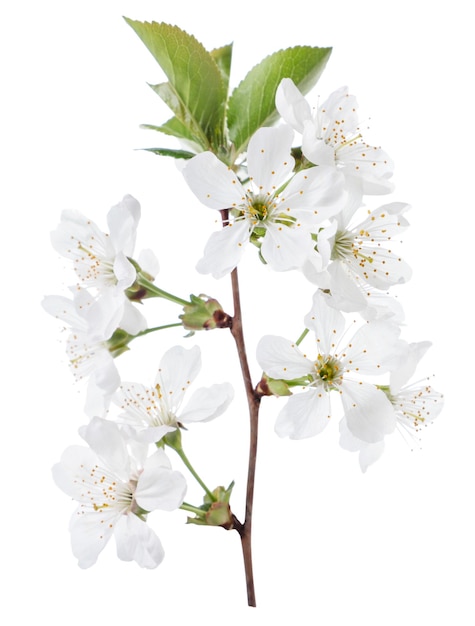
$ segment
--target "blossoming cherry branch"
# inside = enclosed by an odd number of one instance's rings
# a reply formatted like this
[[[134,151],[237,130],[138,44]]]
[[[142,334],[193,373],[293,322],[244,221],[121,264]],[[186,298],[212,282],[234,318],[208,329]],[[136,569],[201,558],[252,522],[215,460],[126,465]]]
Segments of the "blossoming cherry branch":
[[[177,172],[201,205],[220,213],[220,228],[211,233],[196,267],[198,274],[210,274],[219,281],[230,275],[233,313],[225,312],[218,299],[200,292],[184,298],[158,286],[159,264],[152,249],[134,253],[141,210],[139,202],[128,194],[107,212],[107,232],[78,210],[65,210],[51,238],[55,250],[70,262],[74,277],[67,295],[46,296],[42,306],[65,325],[67,358],[76,382],[85,384],[85,412],[89,421],[78,430],[86,445],[68,447],[52,471],[57,486],[78,503],[70,524],[72,550],[82,568],[91,567],[113,536],[119,559],[155,569],[162,561],[165,550],[149,522],[152,511],[184,510],[189,524],[238,531],[241,541],[249,606],[256,606],[252,552],[252,535],[260,405],[269,396],[281,405],[274,425],[277,436],[297,440],[316,436],[338,418],[340,447],[357,454],[363,473],[383,454],[386,437],[397,431],[412,439],[441,412],[443,397],[426,378],[411,382],[420,361],[430,346],[430,341],[408,342],[402,338],[403,308],[389,291],[411,278],[410,268],[396,250],[399,237],[407,227],[408,204],[394,200],[373,206],[375,196],[392,194],[393,162],[383,149],[366,143],[359,125],[356,99],[345,86],[335,90],[321,105],[314,106],[304,97],[315,85],[330,56],[331,48],[299,46],[275,52],[253,67],[233,91],[230,87],[232,44],[208,51],[193,37],[173,25],[126,20],[160,65],[168,81],[151,87],[174,113],[163,125],[143,125],[179,144],[147,150],[178,162]],[[233,409],[234,388],[218,376],[211,386],[192,389],[203,367],[198,332],[229,329],[236,347],[248,409],[249,441],[244,519],[238,519],[232,508],[233,483],[210,487],[185,453],[185,441],[201,432],[195,425],[208,422]],[[264,335],[254,348],[261,374],[253,380],[245,343],[239,272],[242,259],[255,252],[256,271],[297,272],[309,281],[308,304],[301,314],[301,328],[283,328],[282,334]],[[152,352],[149,382],[123,380],[118,357],[156,333],[187,333],[158,357]],[[144,310],[151,299],[166,300],[176,306],[176,317],[149,322]],[[172,466],[171,453],[202,495],[200,502],[188,502],[187,478]],[[273,301],[262,280],[262,302]],[[160,217],[161,227],[175,228]]]

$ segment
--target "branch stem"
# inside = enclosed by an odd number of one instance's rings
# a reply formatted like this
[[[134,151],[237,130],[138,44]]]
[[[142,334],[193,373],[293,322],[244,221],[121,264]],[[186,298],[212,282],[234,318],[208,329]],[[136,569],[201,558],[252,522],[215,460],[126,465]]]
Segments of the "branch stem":
[[[232,321],[231,332],[236,344],[249,408],[250,428],[249,458],[244,522],[236,527],[240,535],[244,562],[248,602],[248,606],[256,606],[252,559],[252,519],[258,436],[258,418],[260,402],[260,397],[256,395],[252,382],[246,352],[243,332],[239,285],[237,267],[231,273],[232,288],[234,305],[234,313]]]

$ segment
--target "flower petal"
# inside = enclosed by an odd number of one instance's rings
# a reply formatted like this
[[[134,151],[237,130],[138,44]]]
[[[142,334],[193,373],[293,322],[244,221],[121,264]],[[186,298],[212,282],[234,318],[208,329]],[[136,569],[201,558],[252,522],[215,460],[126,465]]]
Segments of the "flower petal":
[[[148,512],[157,509],[168,511],[174,510],[180,507],[183,502],[187,487],[186,481],[184,477],[180,472],[170,469],[170,463],[164,451],[160,449],[145,461],[143,472],[140,474],[135,493],[135,499],[139,506]]]
[[[210,208],[219,210],[238,206],[245,201],[246,194],[235,173],[221,161],[212,152],[202,152],[189,160],[181,171],[188,185],[199,201]]]
[[[116,524],[123,514],[115,509],[86,510],[79,507],[73,515],[71,519],[69,528],[71,535],[71,543],[73,553],[78,560],[79,567],[83,568],[87,568],[95,564],[100,553],[104,549],[112,535]]]
[[[152,569],[156,567],[162,562],[165,553],[159,538],[149,526],[135,515],[131,513],[120,519],[115,528],[115,536],[117,548],[117,554],[120,559],[124,561],[136,561],[142,568]]]
[[[193,393],[183,412],[181,412],[178,418],[180,422],[187,423],[191,423],[201,421],[205,422],[214,419],[223,413],[232,401],[234,394],[233,387],[228,383],[214,384],[208,388],[203,388],[199,389]]]
[[[161,359],[156,381],[160,388],[159,390],[171,411],[175,414],[182,401],[184,393],[197,376],[201,368],[201,352],[199,346],[194,346],[190,349],[186,349],[180,346],[174,346],[167,351]]]
[[[245,220],[241,220],[229,224],[217,232],[212,233],[204,249],[204,255],[196,265],[197,271],[204,274],[212,274],[213,277],[218,279],[228,274],[239,264],[250,236],[248,222]]]
[[[307,391],[291,396],[288,400],[285,407],[279,414],[276,421],[275,428],[276,433],[281,437],[288,437],[291,439],[301,439],[314,436],[322,432],[329,422],[330,415],[330,401],[329,394],[319,389],[308,389]]]
[[[108,213],[107,218],[110,235],[110,239],[116,252],[122,252],[127,256],[131,256],[134,251],[137,227],[141,216],[141,208],[139,203],[132,195],[125,195],[121,202],[111,208]]]
[[[337,344],[339,339],[342,335],[345,328],[345,320],[342,314],[328,304],[328,296],[319,290],[314,294],[312,308],[305,318],[305,324],[307,328],[314,331],[319,351],[322,354],[329,354],[333,352],[333,347]]]
[[[129,479],[130,468],[129,455],[125,442],[118,425],[114,422],[98,417],[94,417],[85,428],[81,429],[81,435],[91,448],[106,465],[125,481]]]
[[[341,397],[345,412],[348,428],[355,437],[367,443],[374,443],[383,440],[386,435],[394,431],[396,424],[396,417],[393,407],[384,392],[376,388],[376,386],[368,383],[362,382],[343,381]]]
[[[248,172],[251,179],[263,195],[273,195],[278,188],[288,177],[292,172],[295,162],[291,154],[291,147],[294,134],[290,126],[284,125],[277,127],[265,127],[258,129],[250,139],[247,152]]]
[[[311,119],[311,108],[307,101],[291,79],[289,78],[283,78],[278,87],[276,93],[276,108],[283,119],[287,123],[297,132],[302,133],[305,120]]]
[[[268,222],[266,229],[266,234],[262,242],[261,249],[262,256],[269,265],[276,271],[286,271],[300,268],[304,263],[307,257],[311,254],[314,247],[314,243],[309,232],[296,226],[290,227],[280,224],[275,224]]]
[[[313,167],[297,173],[284,190],[285,198],[282,202],[282,207],[300,220],[306,224],[314,226],[336,215],[347,202],[347,194],[344,187],[344,179],[341,173],[334,168],[322,165],[318,167]]]
[[[257,346],[256,357],[260,366],[267,375],[273,378],[278,379],[291,380],[305,376],[314,371],[313,363],[303,354],[294,342],[279,336],[271,335],[267,335],[262,337]]]

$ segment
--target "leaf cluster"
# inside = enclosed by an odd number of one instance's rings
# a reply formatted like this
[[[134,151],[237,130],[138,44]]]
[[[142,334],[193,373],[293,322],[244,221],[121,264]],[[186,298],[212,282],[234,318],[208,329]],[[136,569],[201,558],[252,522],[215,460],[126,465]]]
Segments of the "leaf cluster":
[[[229,44],[209,51],[194,37],[176,26],[163,23],[135,21],[125,18],[156,60],[167,77],[167,81],[150,86],[173,112],[173,117],[161,125],[148,124],[141,126],[179,139],[187,149],[151,148],[150,151],[160,155],[187,159],[202,151],[211,151],[231,167],[246,149],[250,138],[260,127],[272,125],[279,118],[275,106],[275,93],[282,78],[291,78],[304,95],[314,86],[325,67],[331,53],[331,48],[296,46],[278,51],[268,56],[250,70],[241,82],[230,92],[230,79],[233,45]]]

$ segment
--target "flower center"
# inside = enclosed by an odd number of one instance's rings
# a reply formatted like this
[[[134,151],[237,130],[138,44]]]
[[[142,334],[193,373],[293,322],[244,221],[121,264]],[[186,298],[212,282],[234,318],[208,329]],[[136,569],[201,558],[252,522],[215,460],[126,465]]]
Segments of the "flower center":
[[[318,355],[317,360],[314,364],[316,374],[315,375],[315,381],[318,383],[323,385],[326,390],[336,389],[343,379],[341,374],[342,368],[340,362],[334,357],[326,355]]]
[[[271,211],[266,203],[260,199],[257,199],[250,203],[248,207],[249,216],[255,219],[260,222],[265,221],[269,215]]]

